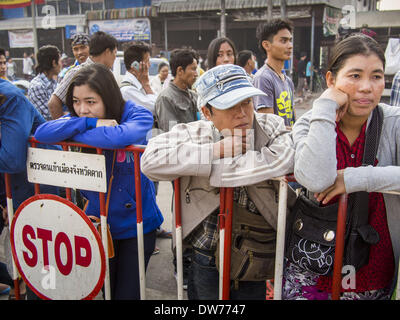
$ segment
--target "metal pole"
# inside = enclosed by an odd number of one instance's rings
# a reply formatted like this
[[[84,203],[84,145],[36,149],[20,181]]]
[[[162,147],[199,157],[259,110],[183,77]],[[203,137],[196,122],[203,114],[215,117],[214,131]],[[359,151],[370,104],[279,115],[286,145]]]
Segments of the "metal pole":
[[[61,33],[62,45],[62,51],[64,54],[66,50],[65,49],[65,28],[60,28]]]
[[[35,58],[38,51],[38,39],[37,35],[36,18],[36,9],[35,0],[31,0],[31,4],[32,20],[33,37],[34,47],[34,52]]]
[[[71,188],[65,188],[66,192],[66,198],[68,201],[72,201],[71,192]],[[67,146],[62,146],[63,151],[69,151],[69,147]]]
[[[272,20],[273,16],[273,0],[268,0],[267,3],[268,10],[267,15],[267,17],[268,21]]]
[[[342,275],[342,270],[344,247],[345,227],[347,211],[347,194],[343,194],[340,196],[339,203],[337,223],[336,242],[335,249],[334,264],[332,286],[332,300],[339,300],[340,296]]]
[[[224,263],[224,254],[225,232],[225,198],[226,188],[220,188],[220,194],[219,227],[219,262],[219,299],[222,300],[223,296],[223,285]]]
[[[287,17],[286,2],[286,0],[280,0],[281,17],[282,19],[286,19]]]
[[[144,249],[143,221],[142,212],[142,203],[140,171],[140,159],[139,152],[135,151],[134,154],[134,160],[135,182],[136,208],[137,222],[137,233],[138,253],[139,269],[140,291],[140,296],[141,300],[146,300],[146,283],[145,272]]]
[[[313,7],[312,12],[311,31],[311,43],[310,60],[311,64],[310,77],[310,89],[312,93],[313,87],[313,75],[314,57],[314,46],[315,28],[315,11]]]
[[[287,202],[288,186],[287,182],[283,179],[280,180],[279,197],[278,211],[277,232],[276,252],[275,261],[274,287],[274,300],[281,300],[282,292],[283,273],[284,263],[285,236],[286,228],[286,220]]]
[[[41,194],[40,193],[40,185],[35,183],[34,186],[35,195]],[[35,142],[31,142],[31,146],[34,148],[38,147],[37,146],[37,143]]]
[[[230,275],[231,253],[232,227],[233,209],[233,188],[226,188],[225,207],[225,230],[224,257],[223,261],[224,265],[223,272],[223,283],[222,300],[229,300],[230,292]]]
[[[168,37],[167,24],[167,20],[168,19],[164,18],[164,30],[165,46],[165,50],[166,58],[168,58]]]
[[[105,199],[105,195],[103,192],[99,192],[100,214],[101,236],[105,254],[105,259],[106,271],[104,283],[104,290],[105,300],[111,300],[110,280],[109,259],[108,245],[107,228],[107,221]],[[97,154],[102,154],[102,149],[97,148]]]
[[[294,60],[293,57],[294,56],[293,49],[291,53],[290,68],[290,75],[293,81],[294,74],[293,69]],[[294,45],[294,31],[293,29],[292,36],[292,45]]]
[[[174,181],[175,203],[175,217],[176,239],[175,243],[176,247],[177,277],[178,278],[177,287],[178,300],[183,300],[183,261],[182,232],[181,211],[180,182],[179,178]]]
[[[221,24],[220,29],[221,37],[226,37],[226,25],[225,8],[225,0],[221,0]]]

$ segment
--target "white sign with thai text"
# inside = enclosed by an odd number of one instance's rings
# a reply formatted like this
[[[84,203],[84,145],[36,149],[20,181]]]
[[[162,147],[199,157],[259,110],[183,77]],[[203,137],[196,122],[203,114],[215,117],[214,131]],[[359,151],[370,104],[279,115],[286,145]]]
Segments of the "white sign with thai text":
[[[105,159],[104,155],[99,155],[74,152],[52,150],[36,148],[28,148],[27,167],[28,181],[32,183],[42,184],[100,192],[106,192],[107,186]]]

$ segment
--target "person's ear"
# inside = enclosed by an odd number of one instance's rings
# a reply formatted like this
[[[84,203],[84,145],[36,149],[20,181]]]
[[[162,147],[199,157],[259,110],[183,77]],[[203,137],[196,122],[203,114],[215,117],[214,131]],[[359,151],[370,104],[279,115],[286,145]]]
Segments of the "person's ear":
[[[271,43],[271,42],[267,40],[263,40],[261,43],[261,44],[265,51],[268,51],[270,49]]]
[[[327,71],[326,76],[326,81],[328,88],[334,87],[335,83],[335,78],[332,72],[331,71]]]
[[[205,106],[204,105],[201,109],[204,115],[207,120],[211,121],[211,113],[209,109]]]
[[[176,75],[179,76],[177,75],[181,76],[184,71],[182,67],[183,66],[178,66],[176,70]]]

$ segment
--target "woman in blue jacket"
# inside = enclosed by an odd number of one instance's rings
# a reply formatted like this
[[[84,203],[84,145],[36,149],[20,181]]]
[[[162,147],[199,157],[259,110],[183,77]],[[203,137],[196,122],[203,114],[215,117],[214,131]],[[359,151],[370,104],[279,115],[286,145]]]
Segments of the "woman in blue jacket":
[[[153,125],[153,117],[150,111],[130,101],[124,101],[113,75],[106,67],[98,64],[93,64],[82,69],[75,77],[68,88],[66,101],[70,114],[59,119],[47,122],[38,127],[35,134],[35,139],[49,144],[69,139],[100,148],[119,149],[131,144],[142,145],[147,144],[147,136]],[[115,255],[110,261],[110,272],[111,294],[112,299],[140,299],[137,244],[136,211],[133,153],[118,151],[113,170],[113,179],[107,219],[113,240]],[[146,269],[155,246],[156,230],[163,222],[163,217],[156,203],[154,184],[145,176],[141,173],[141,181],[145,262]],[[82,191],[82,195],[90,201],[85,213],[99,217],[99,199],[98,192]],[[106,159],[107,181],[110,180],[112,168],[114,151],[110,150],[104,152]]]

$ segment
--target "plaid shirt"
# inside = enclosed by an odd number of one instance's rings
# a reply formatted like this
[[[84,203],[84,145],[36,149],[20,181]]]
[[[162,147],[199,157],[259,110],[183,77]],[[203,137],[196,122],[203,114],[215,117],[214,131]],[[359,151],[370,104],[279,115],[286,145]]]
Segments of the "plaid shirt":
[[[219,208],[212,213],[199,225],[191,232],[187,238],[188,242],[192,244],[193,247],[203,250],[215,251],[217,247],[219,235],[218,224],[218,220]],[[233,200],[240,206],[246,208],[250,212],[256,214],[260,214],[252,200],[249,198],[245,187],[236,187],[234,189]]]
[[[390,105],[395,106],[400,106],[400,71],[398,71],[393,79],[391,93]]]
[[[44,118],[47,121],[52,119],[48,107],[48,102],[52,94],[57,86],[57,81],[53,79],[49,80],[44,73],[41,73],[34,78],[33,78],[29,85],[28,94],[28,99],[35,107]]]

